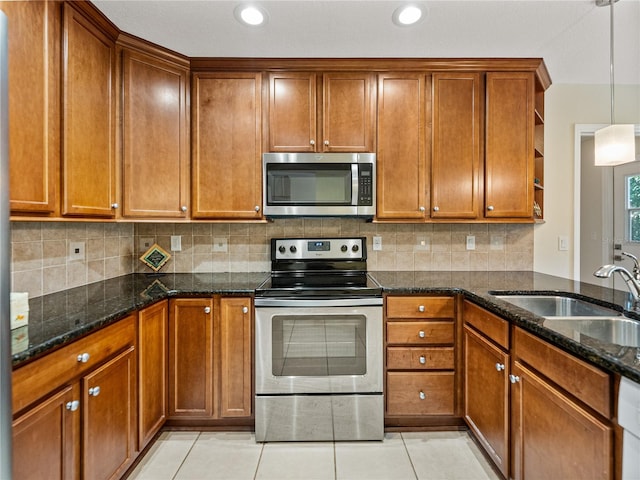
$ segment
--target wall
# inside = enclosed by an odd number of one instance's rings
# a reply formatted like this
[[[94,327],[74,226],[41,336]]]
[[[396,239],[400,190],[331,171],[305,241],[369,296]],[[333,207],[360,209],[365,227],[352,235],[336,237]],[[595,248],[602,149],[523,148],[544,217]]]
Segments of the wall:
[[[366,236],[369,251],[368,268],[372,270],[429,270],[444,271],[531,270],[533,265],[533,225],[479,224],[376,224],[353,220],[327,219],[294,219],[262,224],[174,223],[141,223],[137,224],[36,222],[12,222],[12,279],[14,291],[28,291],[32,297],[133,272],[152,272],[137,259],[144,253],[143,241],[151,240],[170,252],[170,235],[181,235],[182,252],[172,252],[172,258],[160,272],[228,272],[270,271],[269,242],[271,237]],[[86,241],[86,260],[70,262],[67,257],[69,242]],[[213,252],[214,239],[226,238],[228,252]],[[372,252],[371,245],[373,235],[382,236],[382,251]],[[466,251],[466,237],[469,233],[476,237],[476,251]],[[417,245],[424,239],[424,245]]]
[[[574,137],[575,124],[608,124],[610,115],[610,92],[609,85],[575,85],[563,84],[550,86],[545,95],[545,223],[535,227],[534,240],[534,270],[541,272],[573,279],[574,267],[574,223],[579,211],[579,206],[574,205]],[[621,123],[633,123],[640,124],[640,85],[616,85],[616,122]],[[558,251],[558,239],[559,235],[568,236],[570,247],[568,251]]]

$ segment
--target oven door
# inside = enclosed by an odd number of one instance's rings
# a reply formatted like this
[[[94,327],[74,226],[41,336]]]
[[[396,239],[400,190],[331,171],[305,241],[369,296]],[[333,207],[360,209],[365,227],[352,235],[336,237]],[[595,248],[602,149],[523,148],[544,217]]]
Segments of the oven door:
[[[383,392],[383,337],[382,298],[368,299],[380,304],[372,306],[344,306],[344,300],[321,300],[300,305],[304,300],[285,301],[287,306],[275,306],[261,307],[257,301],[255,320],[255,344],[256,394],[335,393],[370,393]]]

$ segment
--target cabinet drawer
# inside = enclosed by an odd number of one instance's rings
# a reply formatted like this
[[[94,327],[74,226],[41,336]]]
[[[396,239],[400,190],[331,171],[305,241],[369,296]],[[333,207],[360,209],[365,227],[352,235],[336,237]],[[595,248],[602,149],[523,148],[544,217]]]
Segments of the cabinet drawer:
[[[387,369],[399,369],[406,370],[410,369],[421,370],[437,370],[454,369],[454,347],[433,348],[389,347],[387,350]]]
[[[452,344],[454,341],[454,324],[450,321],[427,321],[423,322],[417,321],[410,321],[406,322],[387,322],[387,342],[390,344],[414,344],[418,345],[439,344]]]
[[[472,326],[493,341],[505,349],[509,350],[509,322],[495,315],[472,303],[465,301],[463,308],[463,314],[464,322]]]
[[[606,417],[611,419],[612,413],[612,379],[610,375],[594,366],[572,356],[517,327],[514,334],[514,355],[568,392]]]
[[[132,315],[95,333],[80,339],[14,371],[12,377],[13,413],[18,412],[33,402],[57,388],[91,370],[118,352],[135,343],[135,326],[136,316]],[[86,362],[79,360],[79,356],[85,355]]]
[[[388,372],[387,377],[387,389],[386,393],[387,405],[387,414],[392,415],[454,415],[454,372]]]
[[[450,318],[454,317],[454,297],[448,297],[405,296],[390,296],[386,298],[386,307],[387,317],[392,318]]]

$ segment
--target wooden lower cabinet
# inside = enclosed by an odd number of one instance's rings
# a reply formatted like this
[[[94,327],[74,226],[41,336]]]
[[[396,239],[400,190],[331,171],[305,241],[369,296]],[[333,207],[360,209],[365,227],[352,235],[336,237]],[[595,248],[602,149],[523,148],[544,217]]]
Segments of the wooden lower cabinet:
[[[142,450],[160,429],[166,420],[167,414],[168,388],[168,339],[169,303],[167,299],[139,311],[138,318],[138,449]]]
[[[516,480],[548,479],[552,478],[613,479],[613,431],[608,422],[595,416],[569,397],[516,360],[512,369],[515,381],[512,387],[512,477]]]
[[[387,406],[386,411],[388,415],[454,415],[455,411],[454,396],[454,372],[387,372],[387,389],[386,394]]]
[[[507,478],[509,471],[509,382],[508,376],[509,366],[509,355],[504,352],[496,346],[488,339],[467,326],[464,326],[464,417],[470,428],[503,475]]]

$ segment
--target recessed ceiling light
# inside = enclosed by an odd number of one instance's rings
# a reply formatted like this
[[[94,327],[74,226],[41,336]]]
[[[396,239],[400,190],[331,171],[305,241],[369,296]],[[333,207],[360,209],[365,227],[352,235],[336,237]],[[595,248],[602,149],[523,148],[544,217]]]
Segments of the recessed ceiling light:
[[[393,14],[392,19],[395,24],[399,26],[406,26],[413,25],[420,21],[423,17],[424,12],[422,7],[418,5],[413,4],[409,4],[398,7]]]
[[[258,6],[254,5],[240,4],[234,10],[234,15],[239,22],[251,26],[258,26],[266,23],[268,16],[266,10]]]

